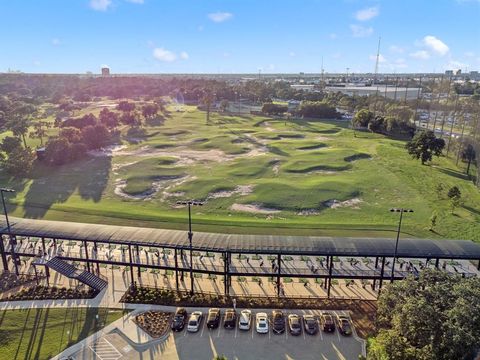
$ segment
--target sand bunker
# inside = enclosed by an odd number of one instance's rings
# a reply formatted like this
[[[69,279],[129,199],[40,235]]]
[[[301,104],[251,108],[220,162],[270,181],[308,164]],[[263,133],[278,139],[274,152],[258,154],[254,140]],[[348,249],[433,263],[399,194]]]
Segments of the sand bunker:
[[[230,208],[231,210],[245,212],[263,214],[271,214],[278,213],[281,211],[277,209],[275,209],[267,208],[257,204],[242,204],[234,203]]]
[[[317,215],[320,213],[315,209],[304,209],[296,213],[296,215],[303,216],[312,216]]]
[[[151,188],[139,194],[127,194],[124,190],[127,185],[127,181],[123,179],[117,179],[114,185],[115,185],[114,193],[118,196],[126,199],[135,200],[149,200],[153,198],[158,192],[162,190],[162,199],[169,197],[179,197],[185,194],[184,193],[176,192],[172,193],[168,193],[167,190],[184,182],[192,179],[195,177],[186,176],[181,177],[171,178],[165,178],[157,180],[152,182]]]
[[[238,185],[234,190],[230,191],[219,191],[211,193],[207,196],[207,199],[226,198],[230,197],[234,195],[239,195],[244,196],[249,194],[253,192],[254,185]]]
[[[345,207],[350,207],[354,209],[359,209],[359,204],[363,202],[364,201],[359,198],[354,198],[344,201],[339,201],[334,199],[324,202],[324,205],[328,207],[333,209]]]

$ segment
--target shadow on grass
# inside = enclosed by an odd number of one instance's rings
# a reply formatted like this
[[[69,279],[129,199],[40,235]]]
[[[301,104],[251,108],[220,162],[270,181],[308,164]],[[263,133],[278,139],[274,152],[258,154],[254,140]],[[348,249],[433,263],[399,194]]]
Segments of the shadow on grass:
[[[31,218],[43,218],[52,205],[59,203],[65,203],[74,193],[78,193],[82,200],[91,200],[94,202],[99,202],[108,183],[111,161],[111,157],[96,157],[57,167],[48,167],[41,164],[37,170],[38,177],[34,179],[25,197],[24,206],[24,217]]]
[[[477,214],[475,215],[480,215],[480,210],[473,208],[469,206],[464,205],[463,208],[472,213]]]
[[[463,173],[462,172],[447,168],[438,168],[439,171],[450,176],[451,176],[464,180],[470,180],[469,176]]]

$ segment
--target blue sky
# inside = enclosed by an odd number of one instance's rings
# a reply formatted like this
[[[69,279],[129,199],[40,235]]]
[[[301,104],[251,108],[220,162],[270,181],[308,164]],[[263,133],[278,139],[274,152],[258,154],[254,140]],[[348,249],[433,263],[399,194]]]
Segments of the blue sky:
[[[320,72],[322,56],[326,72],[373,72],[378,39],[381,35],[380,72],[442,72],[448,68],[480,70],[480,0],[231,0],[2,0],[0,4],[0,73],[9,69],[27,72],[68,73],[99,72],[101,65],[108,65],[114,73],[206,73],[227,72],[254,73],[260,70],[265,73],[288,72]]]

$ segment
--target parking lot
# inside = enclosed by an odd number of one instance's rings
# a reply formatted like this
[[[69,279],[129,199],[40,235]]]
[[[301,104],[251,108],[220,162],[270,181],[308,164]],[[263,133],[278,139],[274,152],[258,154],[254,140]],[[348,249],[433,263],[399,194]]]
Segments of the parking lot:
[[[338,329],[333,333],[327,333],[320,331],[315,335],[307,335],[304,330],[300,336],[292,336],[287,330],[282,334],[274,334],[271,328],[268,334],[257,334],[253,325],[249,331],[242,331],[237,328],[229,330],[223,328],[223,318],[219,328],[212,330],[207,329],[205,318],[198,333],[189,333],[185,331],[171,335],[178,354],[178,359],[211,359],[217,354],[224,355],[229,359],[358,359],[358,355],[362,355],[362,343],[353,336],[346,337],[339,334]],[[303,315],[300,311],[295,313]]]
[[[316,359],[329,360],[356,360],[362,353],[363,341],[357,338],[355,333],[351,336],[344,336],[339,333],[337,328],[334,333],[327,333],[320,331],[315,335],[307,335],[304,330],[299,336],[292,336],[287,330],[282,334],[274,334],[270,326],[268,334],[258,334],[255,330],[254,320],[249,331],[239,330],[237,325],[234,329],[224,329],[223,324],[224,311],[222,309],[222,318],[218,328],[211,330],[206,327],[206,311],[200,328],[197,333],[191,333],[184,330],[180,332],[171,332],[167,340],[137,347],[128,343],[125,338],[116,333],[109,334],[97,340],[97,345],[93,344],[76,354],[75,359],[87,360],[92,359],[113,359],[146,360],[158,359],[173,360],[186,359],[211,360],[217,355],[225,355],[228,360],[260,359],[275,360],[279,359],[298,360]],[[295,313],[299,315],[309,314],[320,315],[320,311],[286,311],[285,314]],[[99,345],[105,348],[106,344],[110,345],[105,353],[98,351]],[[252,311],[253,319],[256,313],[261,311]],[[272,311],[266,311],[270,318]]]

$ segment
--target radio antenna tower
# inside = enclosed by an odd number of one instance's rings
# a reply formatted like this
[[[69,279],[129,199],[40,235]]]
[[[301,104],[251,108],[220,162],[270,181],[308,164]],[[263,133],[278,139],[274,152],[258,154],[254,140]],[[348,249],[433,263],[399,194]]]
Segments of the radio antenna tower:
[[[324,68],[323,61],[323,57],[322,55],[321,62],[321,73],[322,83],[324,80]]]
[[[377,53],[376,57],[376,61],[374,75],[374,79],[373,83],[375,84],[375,83],[377,79],[378,69],[379,65],[380,47],[381,37],[379,37],[378,42]]]

